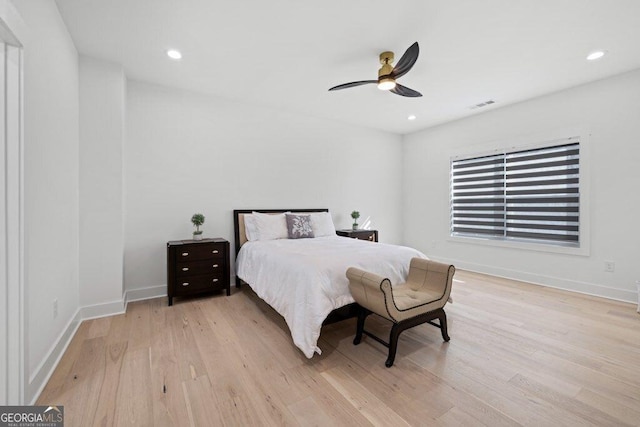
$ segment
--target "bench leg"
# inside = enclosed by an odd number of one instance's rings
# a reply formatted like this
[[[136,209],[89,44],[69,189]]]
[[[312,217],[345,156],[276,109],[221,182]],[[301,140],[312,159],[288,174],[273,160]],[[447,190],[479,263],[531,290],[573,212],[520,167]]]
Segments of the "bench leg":
[[[361,341],[364,329],[364,324],[366,318],[371,312],[360,306],[358,309],[357,326],[356,335],[353,341],[353,345],[358,345]]]
[[[401,329],[399,324],[394,323],[391,329],[389,341],[389,350],[388,357],[384,365],[388,368],[392,366],[394,362],[396,354],[397,347],[399,335],[405,329]]]
[[[443,339],[446,342],[450,341],[450,338],[448,334],[446,313],[442,309],[441,312],[438,317],[439,319],[440,327]]]

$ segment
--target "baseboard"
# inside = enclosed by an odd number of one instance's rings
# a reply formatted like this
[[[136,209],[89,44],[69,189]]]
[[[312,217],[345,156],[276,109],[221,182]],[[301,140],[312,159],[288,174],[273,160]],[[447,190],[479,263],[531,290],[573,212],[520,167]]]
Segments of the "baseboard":
[[[125,312],[125,307],[124,299],[107,303],[92,305],[79,308],[69,322],[64,330],[53,345],[49,352],[29,379],[29,383],[26,389],[25,401],[33,405],[46,385],[80,325],[83,321],[108,316],[121,314]]]
[[[165,285],[151,287],[138,289],[133,289],[125,291],[125,306],[130,302],[156,298],[163,297],[167,297],[167,286]]]
[[[83,307],[80,309],[81,313],[81,321],[103,317],[115,315],[124,313],[126,308],[124,300],[120,300],[107,303],[99,304]]]
[[[29,378],[29,383],[26,388],[25,393],[25,400],[29,405],[33,405],[41,393],[65,352],[82,321],[81,315],[82,309],[79,308],[69,322],[56,341],[47,355]]]
[[[575,292],[625,302],[636,303],[638,295],[634,291],[630,291],[625,289],[613,288],[591,283],[571,280],[535,273],[526,272],[481,264],[471,263],[462,260],[454,259],[438,259],[438,261],[454,264],[457,268],[474,272],[486,274],[504,278],[522,281],[542,286]]]
[[[85,320],[92,319],[125,313],[127,302],[154,298],[166,296],[166,285],[140,289],[135,289],[126,291],[123,299],[106,303],[80,307],[72,317],[49,351],[47,355],[39,365],[29,379],[29,383],[26,388],[25,399],[28,404],[33,405],[46,385],[80,325]]]

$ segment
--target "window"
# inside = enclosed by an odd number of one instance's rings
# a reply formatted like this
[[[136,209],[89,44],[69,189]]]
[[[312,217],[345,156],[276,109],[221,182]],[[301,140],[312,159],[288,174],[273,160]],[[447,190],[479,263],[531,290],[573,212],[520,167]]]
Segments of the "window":
[[[562,145],[554,145],[519,151],[509,151],[483,156],[451,159],[451,235],[501,240],[514,240],[576,247],[580,247],[580,231],[579,226],[580,204],[579,170],[580,146],[578,137],[563,141]]]

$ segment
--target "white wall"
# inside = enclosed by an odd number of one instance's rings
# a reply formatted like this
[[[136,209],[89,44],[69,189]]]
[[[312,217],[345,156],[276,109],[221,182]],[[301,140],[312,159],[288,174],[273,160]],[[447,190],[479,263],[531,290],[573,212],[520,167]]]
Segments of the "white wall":
[[[79,196],[80,221],[79,228],[80,250],[79,274],[80,286],[80,303],[86,317],[109,313],[116,309],[123,310],[123,260],[124,240],[123,217],[123,154],[126,80],[121,66],[81,55],[80,60],[80,143],[79,151],[80,165]]]
[[[420,249],[434,258],[450,261],[463,268],[630,301],[636,298],[634,281],[640,278],[640,245],[637,240],[640,233],[638,185],[640,174],[640,70],[499,109],[409,135],[404,138],[404,239],[406,244]],[[449,241],[449,162],[451,156],[466,153],[471,154],[491,148],[503,148],[511,141],[538,140],[542,142],[554,135],[572,136],[569,128],[586,130],[583,135],[590,134],[581,148],[588,163],[584,165],[583,199],[589,200],[589,207],[581,214],[589,217],[591,226],[583,231],[590,234],[590,254],[586,256],[558,254],[519,249],[512,249]],[[604,261],[616,262],[614,273],[604,272]]]
[[[77,53],[53,0],[13,1],[28,30],[28,36],[24,42],[24,231],[25,251],[24,255],[25,285],[27,374],[30,382],[26,388],[26,402],[33,398],[55,361],[49,357],[60,342],[64,342],[79,306],[78,263],[78,121],[79,114],[78,89],[78,60]],[[58,317],[53,317],[53,301],[58,298]]]
[[[287,208],[326,207],[330,209],[337,227],[348,227],[352,223],[348,213],[357,208],[361,213],[361,225],[369,215],[383,242],[401,242],[400,204],[402,149],[399,136],[304,116],[244,105],[212,97],[129,81],[127,89],[127,142],[125,150],[125,289],[130,290],[162,286],[166,285],[166,241],[190,238],[193,228],[189,220],[194,212],[205,214],[204,237],[225,237],[233,244],[232,210],[242,208]]]

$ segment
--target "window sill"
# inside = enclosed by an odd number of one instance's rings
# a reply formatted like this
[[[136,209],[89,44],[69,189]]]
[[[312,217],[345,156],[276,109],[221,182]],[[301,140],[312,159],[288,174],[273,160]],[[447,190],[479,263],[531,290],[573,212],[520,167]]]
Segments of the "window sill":
[[[489,239],[490,238],[475,237],[449,236],[447,241],[455,243],[459,243],[472,244],[495,247],[550,253],[554,253],[579,256],[590,256],[589,244],[582,243],[581,247],[559,246],[540,243],[535,243],[511,240],[510,241]]]

